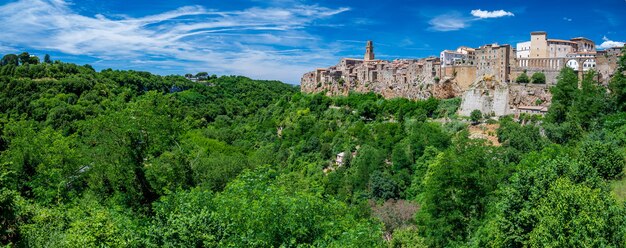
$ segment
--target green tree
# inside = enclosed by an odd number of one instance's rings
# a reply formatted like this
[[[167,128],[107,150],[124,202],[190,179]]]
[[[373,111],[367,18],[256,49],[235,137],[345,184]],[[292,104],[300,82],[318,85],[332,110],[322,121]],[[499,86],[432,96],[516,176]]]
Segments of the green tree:
[[[152,91],[141,97],[138,101],[131,104],[121,111],[106,114],[88,121],[79,130],[85,144],[89,144],[84,152],[89,160],[90,167],[88,180],[90,188],[103,197],[110,197],[117,200],[119,204],[140,208],[145,207],[158,198],[156,191],[152,186],[146,175],[146,169],[151,158],[157,157],[174,145],[174,139],[179,136],[180,128],[171,118],[174,110],[167,106],[170,102],[159,93]]]
[[[474,124],[478,123],[482,118],[482,114],[480,110],[476,109],[472,111],[470,115],[470,119],[473,123]]]
[[[26,247],[144,247],[143,235],[147,232],[142,225],[143,218],[134,218],[134,214],[120,207],[110,207],[101,205],[91,195],[67,205],[61,205],[47,208],[39,205],[22,206],[23,215],[31,217],[29,221],[21,225],[20,229],[22,237],[18,245]]]
[[[59,203],[65,201],[84,185],[84,180],[81,174],[82,161],[81,156],[77,150],[76,136],[66,137],[48,127],[42,130],[37,129],[34,123],[22,121],[9,124],[4,130],[5,134],[3,138],[9,141],[9,148],[0,156],[2,160],[11,164],[14,176],[12,184],[21,194],[32,198],[43,204]]]
[[[611,92],[612,99],[615,103],[616,109],[622,111],[626,111],[626,76],[623,74],[626,70],[626,45],[622,50],[622,55],[619,59],[617,68],[609,84],[609,88]]]
[[[602,117],[609,112],[610,107],[608,104],[610,100],[609,99],[606,92],[606,88],[600,85],[594,79],[595,71],[590,71],[581,82],[581,87],[569,110],[568,119],[580,125],[584,129],[588,131],[598,127],[602,121]]]
[[[396,248],[424,248],[428,247],[425,242],[424,238],[419,236],[418,230],[414,227],[407,227],[399,229],[394,232],[392,240],[390,242],[389,247]]]
[[[527,74],[525,73],[527,72],[524,72],[518,76],[515,81],[517,83],[529,83],[530,81],[530,80]]]
[[[574,184],[570,180],[561,178],[551,184],[546,196],[540,200],[538,205],[533,211],[533,215],[537,217],[537,223],[529,235],[529,246],[534,247],[617,247],[624,244],[624,236],[626,228],[623,216],[625,212],[623,207],[617,204],[611,195],[598,189],[594,189],[582,184]]]
[[[561,71],[557,79],[557,84],[549,89],[552,94],[552,104],[546,116],[546,121],[553,123],[559,124],[565,121],[567,112],[569,107],[576,98],[579,92],[578,89],[578,77],[574,70],[568,67],[564,67]]]
[[[196,78],[200,79],[198,80],[203,80],[207,79],[207,78],[209,74],[206,72],[200,72],[196,74]]]
[[[570,244],[560,243],[556,246],[576,247],[589,246],[596,240],[605,244],[599,246],[620,246],[623,242],[624,220],[622,216],[623,207],[617,205],[610,195],[602,179],[594,168],[571,157],[569,149],[554,145],[546,148],[538,153],[531,153],[518,164],[519,169],[498,191],[496,199],[490,203],[490,210],[484,223],[474,234],[473,244],[477,247],[520,247],[529,246],[542,247],[541,243],[548,244],[558,244],[552,242],[571,242]],[[584,228],[578,225],[589,225]],[[552,238],[545,238],[553,234]],[[585,204],[586,199],[591,200]]]
[[[306,190],[289,184],[297,183],[290,179],[277,178],[277,172],[265,166],[252,171],[244,172],[239,178],[229,184],[223,192],[213,195],[209,191],[195,190],[188,192],[181,192],[163,198],[154,204],[156,216],[151,235],[151,243],[161,246],[201,246],[212,247],[216,246],[257,247],[285,247],[303,245],[340,247],[344,246],[369,247],[381,245],[382,232],[379,225],[373,225],[366,219],[356,216],[346,204],[329,197],[323,197],[317,189]]]
[[[23,65],[31,62],[30,58],[30,54],[28,52],[24,52],[18,55],[18,56],[20,64],[22,64]]]
[[[18,239],[19,234],[18,227],[18,207],[16,203],[18,197],[18,193],[12,189],[8,187],[10,184],[8,178],[11,174],[8,168],[8,164],[1,164],[0,167],[0,245],[7,245],[14,244]]]
[[[377,199],[387,200],[388,199],[397,199],[399,196],[399,188],[397,184],[392,177],[388,173],[384,173],[380,171],[374,171],[371,176],[369,180],[369,189],[373,197]]]
[[[352,160],[350,171],[352,175],[352,179],[350,183],[355,189],[360,190],[365,190],[368,183],[373,172],[378,170],[383,167],[385,156],[380,150],[368,145],[364,145],[361,149],[357,151],[358,153],[353,162]]]
[[[17,66],[19,63],[19,59],[17,55],[13,54],[6,54],[8,55],[4,55],[0,61],[0,66],[11,65]]]
[[[516,122],[511,118],[500,118],[500,126],[497,130],[498,140],[505,147],[511,147],[524,154],[533,151],[537,151],[542,149],[547,143],[541,135],[540,129],[537,125],[530,123],[523,125]]]
[[[531,77],[531,83],[536,84],[545,84],[546,82],[546,77],[544,73],[540,72],[535,72]]]
[[[506,169],[501,163],[501,158],[497,157],[494,149],[483,144],[481,140],[472,140],[462,135],[452,146],[443,153],[439,154],[429,166],[423,181],[423,192],[418,198],[422,206],[416,217],[420,231],[426,239],[428,246],[440,247],[453,246],[466,242],[468,236],[484,216],[489,199],[489,195],[493,192],[500,181],[507,176]]]
[[[52,61],[49,54],[45,54],[44,59],[44,63],[49,64],[53,63],[52,62]]]
[[[623,155],[620,151],[618,147],[611,143],[599,141],[584,141],[579,148],[579,158],[581,162],[589,165],[597,170],[600,176],[606,179],[613,179],[621,176],[624,166],[626,166]]]

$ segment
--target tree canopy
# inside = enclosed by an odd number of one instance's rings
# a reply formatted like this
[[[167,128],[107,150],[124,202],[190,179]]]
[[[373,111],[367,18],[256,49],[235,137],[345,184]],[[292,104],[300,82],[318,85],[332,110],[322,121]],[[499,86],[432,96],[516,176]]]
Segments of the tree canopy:
[[[615,74],[608,89],[594,81],[594,72],[589,72],[581,82],[573,69],[562,69],[556,85],[550,87],[553,99],[546,117],[508,116],[480,124],[482,113],[476,111],[470,120],[455,115],[461,99],[387,99],[369,92],[330,97],[323,94],[303,94],[294,86],[275,81],[254,80],[239,76],[207,76],[199,83],[177,75],[161,76],[142,71],[102,70],[44,58],[44,63],[35,62],[28,53],[2,56],[0,76],[0,245],[17,247],[444,247],[621,247],[626,243],[626,207],[617,186],[625,183],[626,117],[622,73]],[[483,128],[491,142],[469,132]],[[620,61],[621,73],[626,67],[624,57]]]

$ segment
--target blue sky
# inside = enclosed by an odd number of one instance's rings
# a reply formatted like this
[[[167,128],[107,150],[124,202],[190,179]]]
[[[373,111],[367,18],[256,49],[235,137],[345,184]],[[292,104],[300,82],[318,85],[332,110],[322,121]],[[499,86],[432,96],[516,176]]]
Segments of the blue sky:
[[[163,0],[106,0],[26,0],[12,1],[0,0],[0,54],[28,51],[41,57],[47,52],[55,59],[82,64],[90,64],[97,69],[125,69],[142,70],[160,74],[180,74],[204,71],[219,75],[243,75],[257,79],[274,79],[298,85],[300,76],[307,71],[336,64],[341,57],[362,57],[366,40],[374,40],[376,56],[381,59],[416,58],[437,55],[444,49],[453,49],[462,45],[474,47],[490,43],[511,44],[527,40],[531,31],[546,30],[549,38],[567,39],[582,36],[592,39],[601,47],[620,45],[626,40],[626,0],[562,1],[531,0],[521,1],[408,1],[379,1],[361,0],[357,1],[255,0],[209,0],[205,1],[187,0],[179,1]]]

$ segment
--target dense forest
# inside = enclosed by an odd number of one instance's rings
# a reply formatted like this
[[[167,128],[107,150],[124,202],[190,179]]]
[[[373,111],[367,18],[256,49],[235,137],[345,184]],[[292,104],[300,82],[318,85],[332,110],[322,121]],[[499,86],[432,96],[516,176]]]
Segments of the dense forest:
[[[342,97],[301,94],[299,88],[276,81],[260,81],[238,76],[206,77],[205,81],[194,83],[182,76],[160,76],[141,71],[95,70],[89,65],[81,66],[23,54],[3,56],[0,66],[0,245],[16,247],[626,247],[626,180],[623,175],[626,145],[626,55],[620,59],[618,71],[607,88],[595,82],[591,71],[580,82],[574,70],[562,69],[557,84],[551,88],[554,100],[546,116],[508,116],[497,119],[478,114],[471,119],[455,115],[461,99],[411,101],[404,99],[383,99],[380,95],[355,93]],[[494,123],[497,143],[471,137],[468,127]]]

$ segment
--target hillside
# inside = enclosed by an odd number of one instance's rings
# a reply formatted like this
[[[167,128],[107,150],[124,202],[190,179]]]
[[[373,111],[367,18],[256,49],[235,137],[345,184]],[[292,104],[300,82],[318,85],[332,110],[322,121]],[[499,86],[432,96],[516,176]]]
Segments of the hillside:
[[[625,246],[626,242],[626,204],[611,190],[621,194],[626,148],[626,57],[621,57],[619,71],[609,85],[609,91],[594,81],[593,71],[579,84],[576,73],[568,68],[562,70],[557,85],[551,88],[552,104],[547,116],[507,116],[497,120],[479,115],[472,121],[456,116],[460,99],[439,100],[434,98],[418,101],[355,93],[335,97],[300,93],[298,88],[276,81],[262,81],[236,76],[211,77],[207,82],[194,83],[181,76],[158,76],[146,72],[109,70],[97,72],[90,67],[60,62],[36,63],[1,62],[0,74],[0,244],[18,247],[329,247],[544,247]]]

